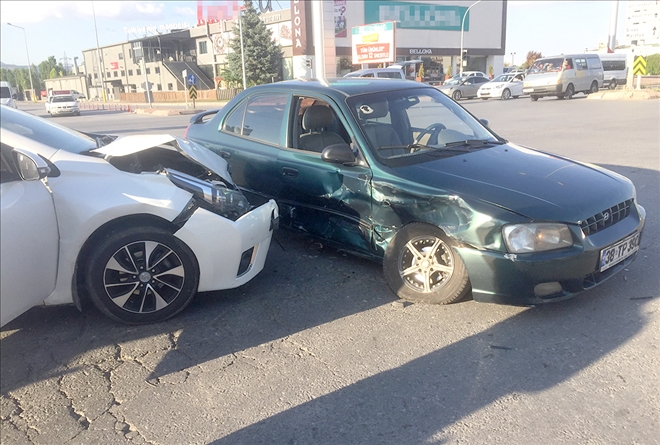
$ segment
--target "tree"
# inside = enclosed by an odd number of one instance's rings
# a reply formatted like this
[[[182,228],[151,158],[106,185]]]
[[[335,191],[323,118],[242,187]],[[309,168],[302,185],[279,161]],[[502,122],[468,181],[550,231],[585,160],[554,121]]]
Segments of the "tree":
[[[64,76],[64,69],[61,63],[57,63],[55,56],[49,56],[48,59],[42,62],[38,65],[40,76],[42,80],[50,79]]]
[[[251,86],[270,82],[278,78],[278,74],[282,61],[282,50],[280,45],[275,43],[271,32],[260,18],[251,0],[244,0],[245,8],[241,20],[243,39],[243,47],[245,63],[245,69],[247,86]],[[238,23],[233,30],[234,36],[228,44],[231,50],[227,57],[227,66],[223,72],[226,81],[241,84],[243,79],[241,53],[241,44]]]
[[[526,60],[522,65],[523,68],[526,69],[530,68],[536,60],[543,57],[541,53],[542,52],[529,51],[526,56]]]

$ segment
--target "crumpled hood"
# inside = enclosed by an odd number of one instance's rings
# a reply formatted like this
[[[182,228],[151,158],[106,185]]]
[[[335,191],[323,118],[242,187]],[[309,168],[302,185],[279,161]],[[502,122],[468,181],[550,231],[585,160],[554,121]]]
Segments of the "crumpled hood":
[[[200,145],[192,141],[167,134],[147,134],[145,135],[129,135],[121,137],[106,145],[100,148],[92,150],[89,152],[115,157],[129,155],[160,146],[165,146],[173,150],[177,150],[189,159],[201,165],[217,174],[230,184],[234,184],[229,173],[226,160]]]
[[[468,196],[505,208],[534,220],[578,222],[603,210],[633,197],[635,188],[629,180],[613,172],[594,166],[579,163],[549,154],[511,144],[507,144],[460,155],[409,166],[392,168],[392,173],[398,177],[464,197]]]

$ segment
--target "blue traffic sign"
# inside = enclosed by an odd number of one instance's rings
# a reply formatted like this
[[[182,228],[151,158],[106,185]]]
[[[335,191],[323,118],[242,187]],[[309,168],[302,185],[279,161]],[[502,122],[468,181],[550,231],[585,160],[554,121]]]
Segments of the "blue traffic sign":
[[[187,76],[187,83],[191,85],[196,85],[197,81],[197,76],[193,73],[192,73]]]

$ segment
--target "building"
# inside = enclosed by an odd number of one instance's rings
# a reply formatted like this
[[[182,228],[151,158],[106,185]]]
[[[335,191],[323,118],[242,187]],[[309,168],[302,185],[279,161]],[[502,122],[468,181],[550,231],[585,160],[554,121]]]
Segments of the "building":
[[[490,0],[477,3],[460,1],[324,0],[322,4],[322,23],[323,63],[325,77],[337,77],[357,68],[376,67],[383,64],[353,65],[352,29],[361,25],[385,22],[395,22],[395,40],[393,62],[420,60],[418,64],[410,64],[409,76],[413,78],[422,63],[429,79],[442,79],[448,72],[457,73],[461,62],[461,39],[467,52],[463,70],[502,73],[505,50],[507,0]],[[224,83],[222,76],[230,41],[234,36],[235,22],[218,13],[219,6],[207,7],[205,15],[203,5],[198,10],[198,26],[185,29],[167,28],[165,33],[155,29],[137,29],[145,36],[120,43],[82,51],[89,89],[88,98],[102,98],[104,93],[109,100],[119,100],[122,94],[142,94],[150,88],[156,100],[182,100],[188,86],[183,74],[194,74],[197,79],[197,89],[218,91],[232,86]],[[272,31],[274,40],[282,46],[283,62],[277,80],[317,77],[314,46],[312,1],[292,0],[290,9],[261,11],[261,18]]]

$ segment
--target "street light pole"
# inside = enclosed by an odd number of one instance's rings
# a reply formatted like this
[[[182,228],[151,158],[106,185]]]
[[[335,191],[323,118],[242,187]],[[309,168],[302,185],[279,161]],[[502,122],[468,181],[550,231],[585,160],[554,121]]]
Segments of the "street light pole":
[[[7,25],[18,28],[22,30],[23,30],[26,50],[27,59],[28,61],[28,69],[29,73],[30,87],[32,92],[31,94],[31,98],[34,102],[35,98],[34,93],[34,88],[32,79],[31,68],[31,63],[30,63],[28,47],[27,43],[26,32],[24,28],[10,23],[7,23]]]
[[[464,39],[464,31],[465,17],[466,19],[468,13],[471,8],[482,1],[483,0],[479,0],[474,3],[468,7],[464,15],[463,14],[461,29],[461,37],[460,60],[460,76],[462,76],[463,72],[463,62],[462,57],[463,59]]]
[[[511,60],[511,67],[515,66],[514,65],[514,57],[516,54],[516,52],[512,52],[511,55],[512,59]]]

